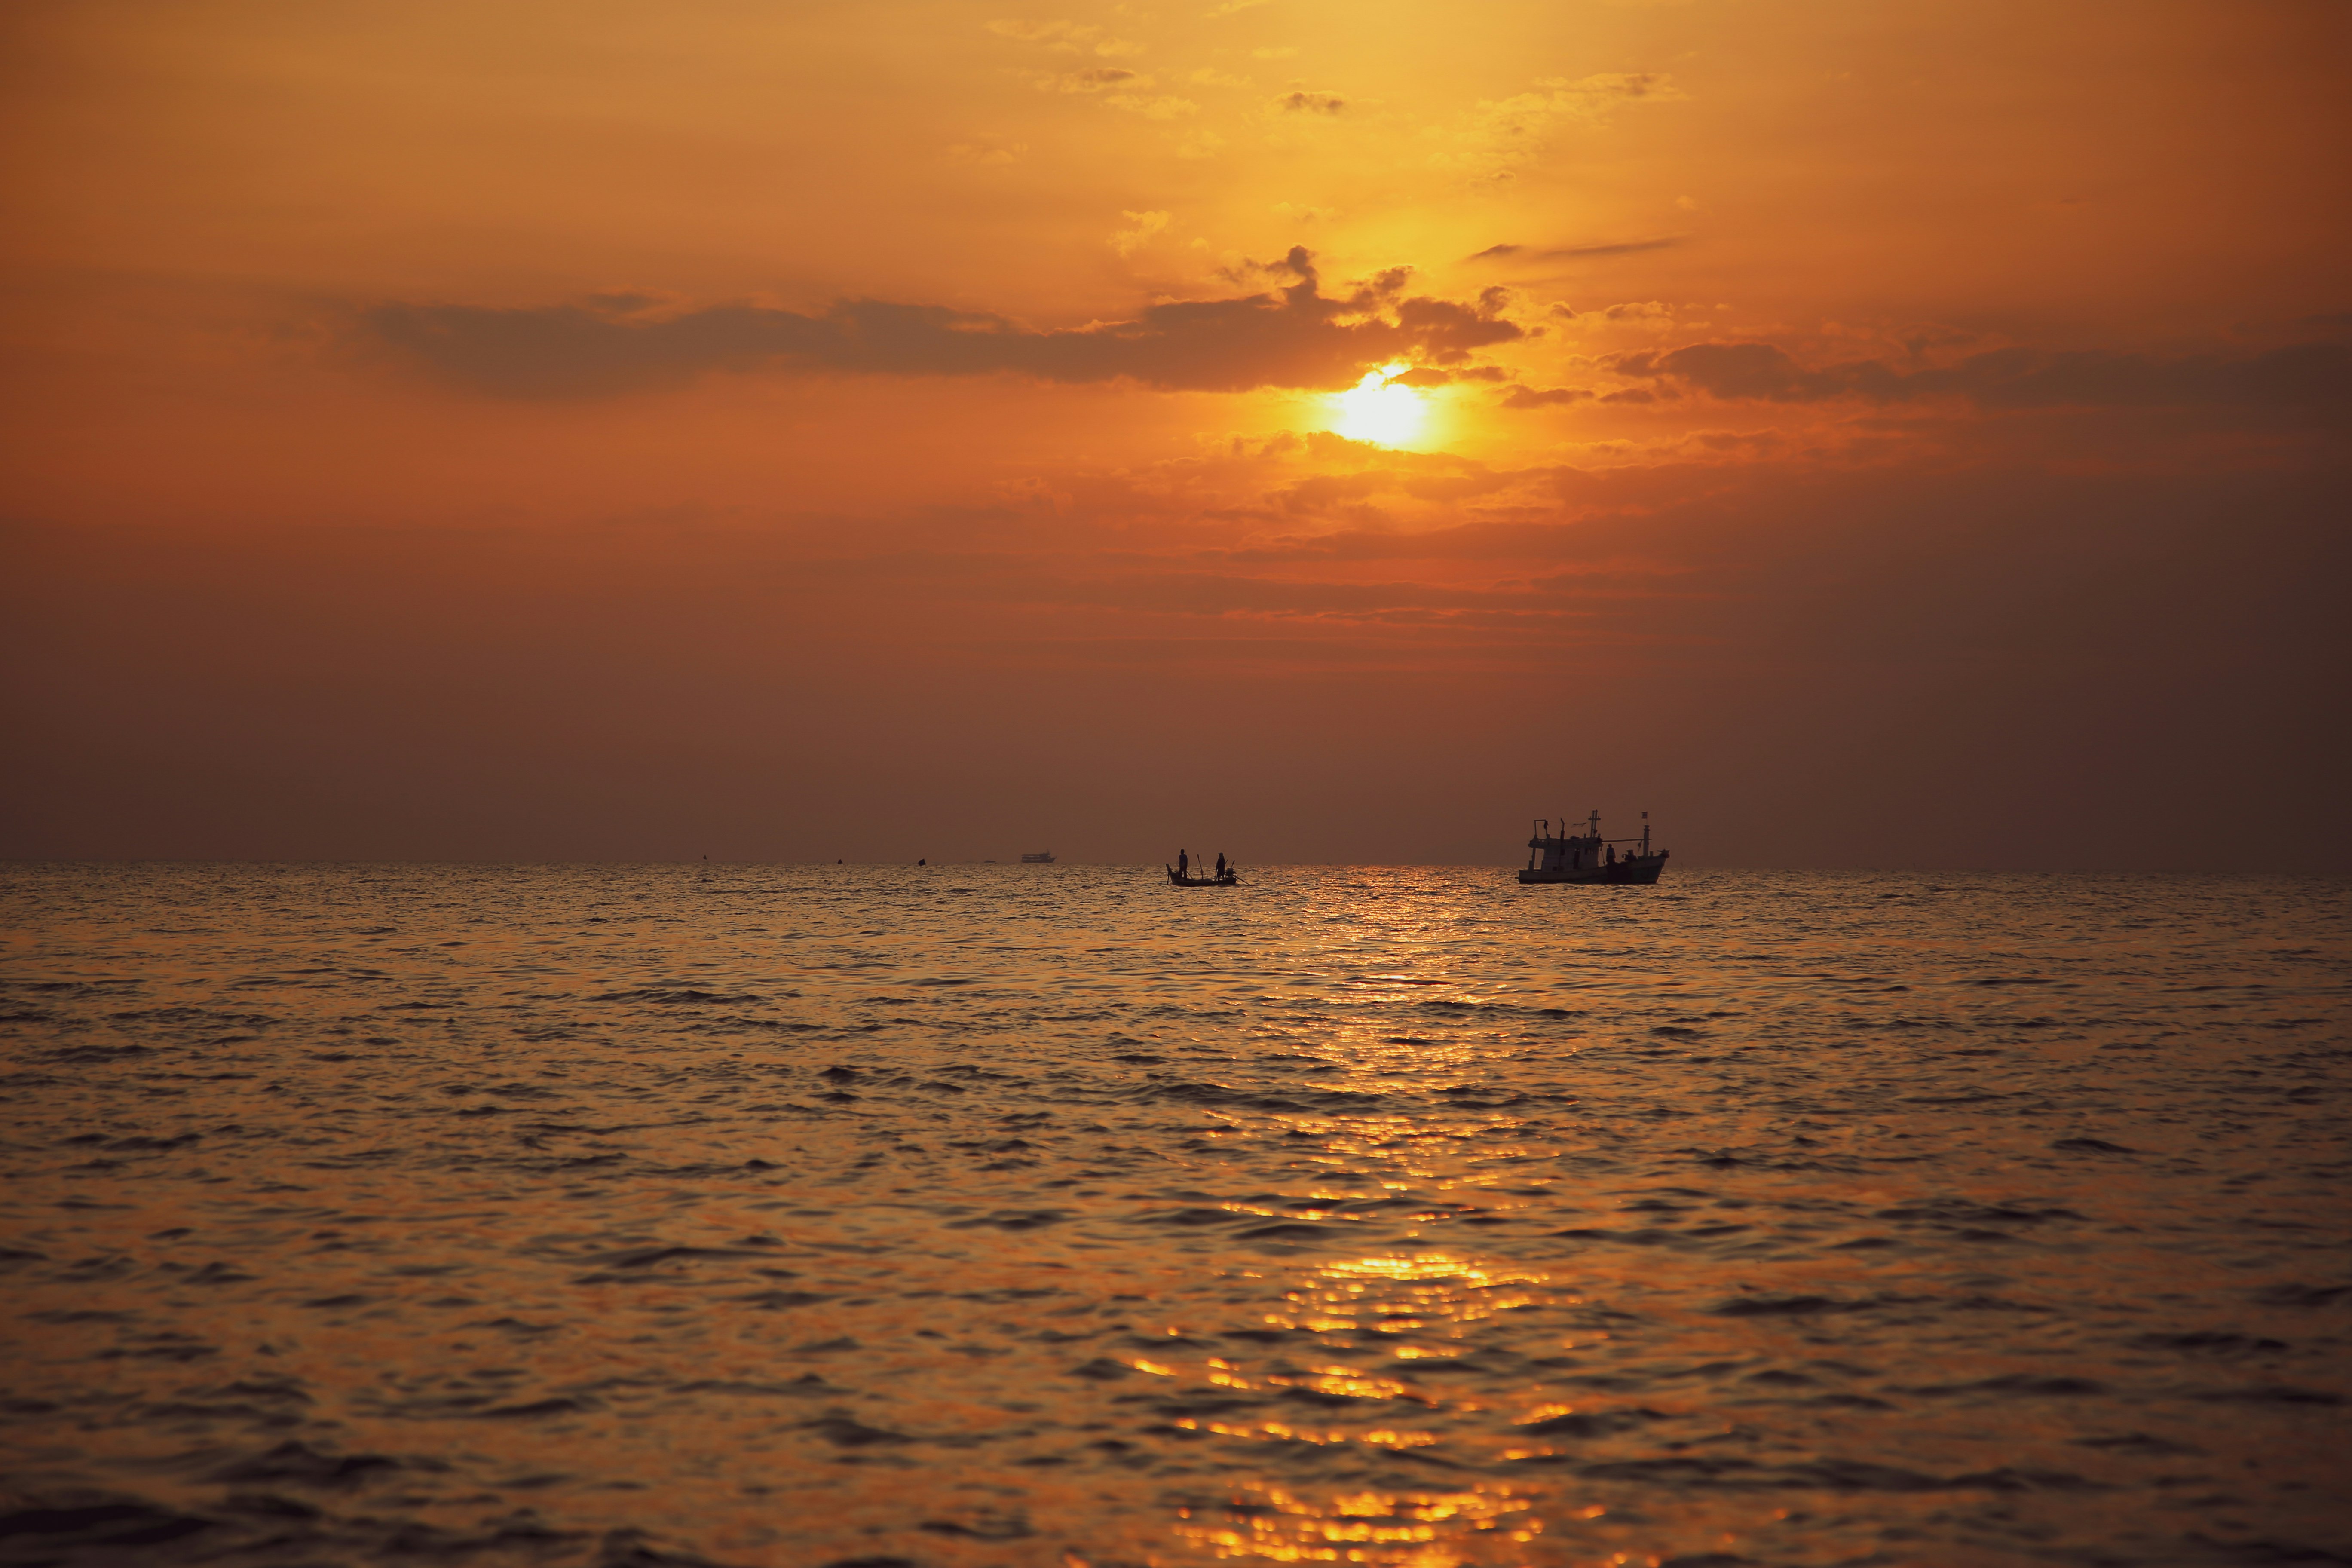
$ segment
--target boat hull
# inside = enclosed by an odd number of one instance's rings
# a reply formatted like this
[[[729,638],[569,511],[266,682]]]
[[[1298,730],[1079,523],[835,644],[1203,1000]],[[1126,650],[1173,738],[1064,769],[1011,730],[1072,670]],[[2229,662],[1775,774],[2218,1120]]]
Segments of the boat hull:
[[[1181,874],[1171,868],[1169,872],[1169,880],[1172,886],[1192,888],[1238,887],[1237,876],[1231,872],[1219,876],[1202,878]]]
[[[1655,885],[1664,866],[1666,857],[1662,854],[1649,857],[1630,857],[1614,864],[1591,868],[1521,869],[1517,873],[1517,880],[1524,885],[1549,884],[1591,885]]]

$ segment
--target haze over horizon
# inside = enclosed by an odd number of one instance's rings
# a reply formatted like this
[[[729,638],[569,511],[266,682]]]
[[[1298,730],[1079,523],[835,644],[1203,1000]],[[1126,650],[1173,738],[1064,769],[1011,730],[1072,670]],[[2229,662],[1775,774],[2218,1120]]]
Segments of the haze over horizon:
[[[1648,811],[1677,866],[2352,871],[2346,710],[2352,302],[2346,272],[2351,12],[2326,4],[1501,4],[1478,13],[1260,0],[1166,9],[957,4],[403,6],[22,5],[5,18],[7,489],[0,508],[1,858],[897,861],[1018,857],[1159,864],[1181,846],[1270,863],[1517,864],[1528,818],[1598,809],[1613,835]]]

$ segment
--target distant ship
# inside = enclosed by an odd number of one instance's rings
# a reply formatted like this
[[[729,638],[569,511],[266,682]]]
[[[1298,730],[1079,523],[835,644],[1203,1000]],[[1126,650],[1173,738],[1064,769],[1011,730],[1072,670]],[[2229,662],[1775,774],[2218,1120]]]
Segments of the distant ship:
[[[1669,856],[1666,850],[1652,852],[1647,811],[1643,812],[1643,833],[1638,840],[1606,841],[1599,833],[1599,814],[1592,812],[1582,834],[1570,834],[1564,820],[1557,836],[1549,831],[1550,819],[1536,819],[1534,835],[1528,842],[1530,864],[1517,874],[1520,884],[1568,883],[1572,884],[1648,885],[1656,883]],[[1618,842],[1639,846],[1621,855],[1614,847]]]
[[[1020,858],[1023,864],[1054,864],[1056,858],[1049,851],[1023,854]]]

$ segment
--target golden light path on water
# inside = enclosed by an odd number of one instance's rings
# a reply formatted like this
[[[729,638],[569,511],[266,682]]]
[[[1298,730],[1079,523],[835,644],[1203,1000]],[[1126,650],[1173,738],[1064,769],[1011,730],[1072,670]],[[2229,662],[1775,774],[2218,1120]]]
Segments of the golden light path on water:
[[[1370,1491],[1313,1500],[1274,1487],[1252,1488],[1247,1495],[1260,1500],[1225,1509],[1225,1523],[1180,1526],[1179,1534],[1213,1549],[1219,1557],[1286,1562],[1382,1562],[1406,1568],[1455,1568],[1466,1559],[1440,1538],[1492,1531],[1513,1542],[1531,1542],[1543,1529],[1526,1495],[1504,1485],[1452,1491]],[[1269,1329],[1318,1334],[1370,1332],[1398,1339],[1383,1350],[1399,1360],[1443,1359],[1459,1353],[1463,1324],[1533,1303],[1541,1275],[1493,1272],[1449,1253],[1365,1257],[1320,1268],[1315,1284],[1285,1294],[1288,1310],[1266,1314]],[[1331,1400],[1410,1400],[1434,1407],[1443,1397],[1409,1381],[1380,1375],[1357,1363],[1311,1365],[1303,1375],[1269,1374],[1255,1385],[1225,1359],[1209,1358],[1201,1375],[1213,1387],[1306,1387]],[[1354,1442],[1392,1450],[1427,1447],[1439,1440],[1431,1431],[1371,1426],[1301,1430],[1279,1422],[1236,1424],[1184,1418],[1177,1426],[1237,1439],[1322,1444]],[[1139,1369],[1173,1376],[1177,1367],[1139,1363]],[[1475,1402],[1455,1401],[1458,1410],[1475,1411]],[[1584,1517],[1597,1518],[1605,1510],[1594,1506]]]
[[[140,1536],[142,1566],[450,1561],[788,1568],[1179,1568],[1216,1562],[1349,1563],[1373,1568],[1568,1568],[1736,1560],[1817,1568],[1872,1560],[2000,1568],[2025,1558],[2215,1563],[2341,1551],[2332,1470],[2345,1403],[2342,1037],[2352,915],[2335,883],[1691,873],[1634,895],[1569,901],[1482,869],[1244,868],[1243,897],[1186,897],[1154,868],[39,868],[14,872],[0,977],[16,1137],[0,1154],[0,1338],[18,1374],[0,1409],[1,1522],[65,1568],[113,1568],[106,1531]]]

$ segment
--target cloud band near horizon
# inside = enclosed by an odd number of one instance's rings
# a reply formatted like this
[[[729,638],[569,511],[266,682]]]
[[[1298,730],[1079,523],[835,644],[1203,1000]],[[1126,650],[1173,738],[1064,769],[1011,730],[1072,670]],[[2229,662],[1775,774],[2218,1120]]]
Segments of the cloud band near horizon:
[[[1075,329],[1034,330],[1001,315],[875,300],[843,300],[816,315],[750,304],[719,305],[677,314],[645,314],[632,298],[524,308],[392,302],[363,312],[362,331],[448,380],[496,395],[530,399],[607,395],[679,383],[713,371],[961,376],[1007,374],[1062,384],[1129,380],[1164,390],[1237,392],[1264,387],[1333,391],[1354,384],[1367,370],[1402,360],[1427,365],[1460,365],[1475,350],[1523,338],[1523,329],[1499,316],[1503,295],[1491,289],[1471,303],[1402,293],[1410,268],[1390,268],[1339,297],[1322,296],[1311,252],[1297,247],[1268,270],[1296,279],[1273,293],[1150,305],[1130,319]]]

